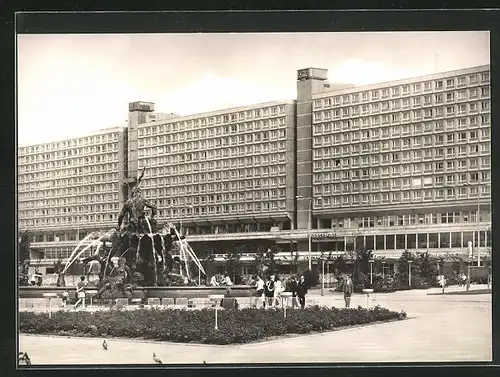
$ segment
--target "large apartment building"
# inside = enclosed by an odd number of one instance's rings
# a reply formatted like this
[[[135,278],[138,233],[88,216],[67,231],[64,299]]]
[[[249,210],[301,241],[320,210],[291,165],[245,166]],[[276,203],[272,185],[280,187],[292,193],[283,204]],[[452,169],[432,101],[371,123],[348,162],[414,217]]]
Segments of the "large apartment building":
[[[232,247],[249,254],[276,245],[282,249],[281,260],[289,259],[297,251],[303,260],[309,255],[308,239],[312,239],[313,256],[333,252],[340,253],[362,247],[373,249],[377,255],[397,258],[403,249],[426,251],[436,254],[451,253],[470,254],[471,247],[483,253],[491,242],[490,171],[491,131],[489,65],[362,87],[329,83],[325,69],[310,68],[297,71],[297,100],[266,103],[187,116],[154,113],[154,103],[131,102],[127,125],[75,139],[19,148],[18,193],[20,229],[30,229],[33,248],[40,258],[65,258],[88,231],[113,227],[121,205],[127,196],[126,182],[134,178],[143,167],[147,168],[142,185],[146,196],[159,207],[158,220],[175,222],[184,229],[195,251],[202,255],[207,251],[223,254]]]

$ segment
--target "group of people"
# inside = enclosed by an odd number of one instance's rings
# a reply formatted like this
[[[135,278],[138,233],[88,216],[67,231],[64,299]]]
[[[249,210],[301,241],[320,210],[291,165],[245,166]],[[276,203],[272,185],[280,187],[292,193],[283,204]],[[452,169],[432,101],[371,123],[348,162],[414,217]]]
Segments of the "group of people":
[[[280,305],[281,297],[282,292],[292,292],[292,307],[299,306],[304,309],[305,305],[305,298],[308,289],[303,274],[299,277],[293,276],[289,280],[285,285],[277,275],[269,275],[265,281],[259,276],[256,277],[256,295],[262,299],[262,308],[275,308]]]
[[[226,272],[224,275],[218,274],[212,276],[210,280],[210,286],[232,286],[233,284],[228,274]]]

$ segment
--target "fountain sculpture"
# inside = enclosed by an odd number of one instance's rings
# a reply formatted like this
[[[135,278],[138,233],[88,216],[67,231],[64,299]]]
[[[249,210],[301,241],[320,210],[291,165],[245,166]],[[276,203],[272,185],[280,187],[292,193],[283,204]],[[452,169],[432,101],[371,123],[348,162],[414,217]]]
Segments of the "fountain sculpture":
[[[95,248],[93,255],[82,260],[85,265],[99,263],[100,267],[97,297],[131,297],[134,287],[185,285],[191,285],[195,284],[191,277],[191,268],[198,269],[199,275],[206,275],[204,269],[193,250],[173,224],[168,223],[159,228],[155,216],[158,208],[145,198],[139,186],[144,174],[144,170],[131,191],[131,198],[125,202],[118,219],[118,226],[104,233],[95,232],[86,236],[74,249],[61,273],[62,276],[73,263],[89,248]],[[151,209],[151,217],[146,215],[146,208]],[[129,220],[124,224],[125,219]],[[81,248],[87,242],[86,246]]]

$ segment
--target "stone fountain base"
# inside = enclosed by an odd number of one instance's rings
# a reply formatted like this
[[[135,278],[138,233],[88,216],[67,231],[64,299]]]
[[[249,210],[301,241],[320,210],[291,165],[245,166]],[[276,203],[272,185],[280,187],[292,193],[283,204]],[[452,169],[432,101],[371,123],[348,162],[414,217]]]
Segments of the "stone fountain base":
[[[206,298],[210,295],[224,294],[226,291],[226,287],[189,286],[172,286],[168,287],[139,287],[134,289],[133,294],[133,298],[140,298],[144,299],[151,298]],[[71,299],[76,298],[76,289],[73,287],[66,287],[34,286],[24,287],[18,289],[20,299],[27,298],[43,298],[45,293],[55,293],[60,297],[64,291],[68,290]],[[236,297],[252,297],[255,293],[255,288],[243,285],[230,286],[232,295]],[[91,291],[91,288],[86,289]]]

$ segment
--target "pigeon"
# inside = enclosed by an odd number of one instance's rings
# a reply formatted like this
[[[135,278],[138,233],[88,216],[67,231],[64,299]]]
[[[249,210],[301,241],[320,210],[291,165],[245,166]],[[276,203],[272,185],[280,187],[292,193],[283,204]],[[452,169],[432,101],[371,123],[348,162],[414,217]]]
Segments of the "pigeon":
[[[157,357],[155,353],[153,353],[153,360],[154,360],[156,364],[162,364],[162,361]]]
[[[108,346],[107,348],[107,344],[105,340],[104,340],[102,344],[102,348],[105,350],[107,350]]]
[[[27,363],[25,364],[29,366],[31,365],[31,361],[27,353],[25,352],[23,356],[24,362]]]
[[[207,364],[206,361],[203,361],[203,364],[206,365]]]

